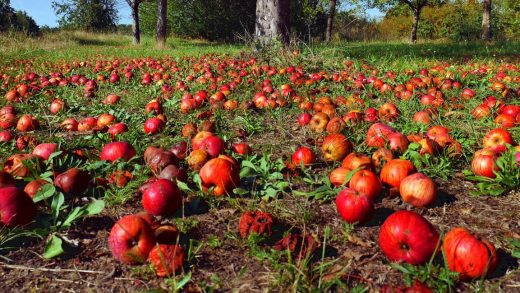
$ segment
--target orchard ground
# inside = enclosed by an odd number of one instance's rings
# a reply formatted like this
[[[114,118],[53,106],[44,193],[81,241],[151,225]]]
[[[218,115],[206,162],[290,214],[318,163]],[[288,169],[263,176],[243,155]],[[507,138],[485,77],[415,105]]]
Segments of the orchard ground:
[[[217,199],[201,193],[190,179],[184,211],[171,220],[183,232],[180,242],[190,253],[182,274],[163,279],[157,278],[149,265],[129,266],[118,263],[111,255],[107,242],[111,227],[122,216],[142,211],[141,198],[137,193],[137,187],[151,176],[146,170],[135,165],[143,165],[141,157],[132,163],[134,178],[126,188],[110,188],[99,196],[108,204],[101,214],[81,219],[59,235],[72,243],[66,253],[50,260],[43,258],[45,239],[19,238],[14,243],[6,240],[13,235],[6,229],[0,230],[0,243],[18,247],[11,249],[1,245],[0,288],[3,292],[29,290],[60,291],[66,288],[75,291],[145,291],[155,289],[198,291],[281,291],[341,290],[353,292],[377,292],[384,284],[403,285],[403,280],[428,276],[432,286],[441,291],[451,280],[447,275],[440,258],[415,270],[392,266],[380,250],[377,239],[381,224],[394,210],[411,209],[425,216],[442,234],[459,225],[490,240],[497,248],[500,261],[494,273],[486,279],[458,283],[455,287],[459,291],[512,292],[520,290],[520,271],[518,267],[518,247],[510,243],[520,238],[520,192],[514,190],[497,197],[469,195],[476,183],[467,180],[462,171],[469,168],[475,150],[482,148],[482,139],[488,130],[495,127],[492,119],[476,120],[469,114],[486,96],[495,94],[491,89],[486,74],[462,78],[464,87],[470,87],[478,93],[474,99],[461,102],[461,107],[452,107],[451,95],[444,97],[448,106],[435,122],[448,127],[462,146],[462,156],[456,160],[441,155],[421,163],[419,170],[436,180],[440,194],[432,208],[414,209],[397,198],[378,197],[374,217],[367,223],[355,226],[344,223],[338,215],[333,199],[338,190],[326,188],[328,174],[339,164],[324,164],[323,159],[297,176],[279,178],[271,175],[282,168],[297,146],[308,145],[321,157],[321,150],[312,143],[322,136],[298,125],[297,120],[301,111],[297,106],[257,110],[216,111],[213,116],[218,134],[229,142],[243,140],[251,145],[256,155],[245,159],[258,168],[243,183],[244,194]],[[199,56],[212,54],[217,58],[257,59],[259,64],[280,67],[303,66],[306,73],[323,71],[336,72],[345,68],[345,61],[352,61],[355,70],[370,75],[374,68],[380,72],[395,71],[402,82],[407,69],[417,71],[438,65],[470,71],[486,64],[495,71],[502,64],[510,63],[520,67],[520,43],[473,44],[420,43],[416,45],[376,43],[345,43],[325,45],[296,44],[290,49],[252,50],[251,46],[213,43],[196,40],[169,39],[167,49],[159,50],[153,47],[154,38],[144,37],[141,46],[131,45],[131,37],[73,32],[62,32],[35,39],[0,35],[0,67],[23,73],[27,64],[39,73],[45,74],[71,62],[121,59],[122,65],[132,59],[148,60],[165,58],[179,62],[181,68],[187,70]],[[160,94],[160,85],[141,86],[140,72],[136,75],[137,83],[101,84],[94,100],[84,99],[81,87],[58,88],[51,94],[35,96],[29,101],[15,105],[19,113],[33,113],[46,125],[32,134],[41,142],[59,142],[63,147],[88,149],[95,158],[103,145],[111,140],[107,135],[92,132],[87,135],[57,131],[59,123],[70,116],[78,118],[109,112],[128,125],[130,131],[122,137],[133,144],[140,156],[148,145],[160,145],[166,148],[183,139],[179,135],[186,122],[199,123],[196,113],[185,115],[178,112],[181,93],[176,93],[164,105],[169,125],[161,134],[145,136],[141,128],[146,117],[143,110],[147,102]],[[367,87],[360,97],[375,108],[388,101],[395,102],[402,116],[391,125],[405,134],[424,133],[427,128],[413,123],[411,118],[421,107],[418,100],[402,101]],[[272,212],[276,222],[272,237],[243,239],[236,233],[241,212],[256,209]],[[298,259],[271,249],[272,244],[289,231],[311,233],[320,245],[310,257]],[[251,101],[256,91],[255,85],[270,77],[276,89],[288,81],[286,77],[262,75],[251,85],[231,94],[238,101]],[[344,130],[356,150],[371,154],[364,142],[369,124]],[[313,92],[308,88],[302,89],[301,95],[349,96],[353,92],[342,84],[327,83],[315,88],[328,87],[327,93]],[[48,114],[49,95],[55,95],[68,101],[69,110],[54,116]],[[109,93],[121,94],[123,98],[119,104],[108,106],[100,102]],[[13,145],[0,145],[1,162],[17,151]],[[518,143],[520,139],[520,126],[508,129]],[[98,74],[79,70],[93,79]],[[518,105],[518,96],[506,102]],[[107,170],[91,169],[102,174]],[[453,97],[461,92],[453,90]]]

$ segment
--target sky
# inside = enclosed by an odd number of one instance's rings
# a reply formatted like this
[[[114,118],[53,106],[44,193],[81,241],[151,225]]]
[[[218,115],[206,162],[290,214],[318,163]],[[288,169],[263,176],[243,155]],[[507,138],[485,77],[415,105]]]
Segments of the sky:
[[[37,24],[41,26],[46,25],[52,27],[57,27],[57,19],[51,4],[53,0],[11,0],[11,6],[16,10],[23,10],[36,21]],[[130,7],[125,3],[127,2],[122,0],[118,2],[117,7],[119,10],[119,14],[120,18],[119,23],[126,24],[131,24]]]
[[[41,26],[46,25],[50,27],[57,27],[57,19],[51,4],[53,0],[11,0],[11,6],[16,10],[22,10],[24,11],[35,20],[37,24]],[[126,1],[120,0],[117,5],[117,7],[119,10],[119,16],[120,18],[119,23],[124,24],[131,24],[131,18],[130,7],[126,3]],[[382,15],[380,11],[374,9],[370,9],[364,12],[370,17],[379,17]]]

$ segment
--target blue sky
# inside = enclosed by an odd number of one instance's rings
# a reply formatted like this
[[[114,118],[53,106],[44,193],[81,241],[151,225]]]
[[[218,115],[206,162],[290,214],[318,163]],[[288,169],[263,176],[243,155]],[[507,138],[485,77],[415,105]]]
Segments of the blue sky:
[[[57,20],[54,11],[51,6],[52,0],[11,0],[11,6],[16,10],[23,10],[27,12],[36,22],[39,26],[46,25],[53,27],[57,26]],[[119,9],[120,23],[131,23],[130,11],[129,7],[124,0],[119,0],[117,7]]]
[[[52,27],[57,26],[57,20],[54,11],[51,6],[52,0],[11,0],[11,5],[14,9],[19,10],[23,10],[27,12],[36,22],[39,26],[46,25]],[[119,10],[120,21],[118,22],[125,24],[130,24],[131,22],[130,11],[129,7],[124,0],[119,0],[117,6]],[[379,17],[382,15],[380,11],[373,9],[369,9],[364,12],[370,17]]]

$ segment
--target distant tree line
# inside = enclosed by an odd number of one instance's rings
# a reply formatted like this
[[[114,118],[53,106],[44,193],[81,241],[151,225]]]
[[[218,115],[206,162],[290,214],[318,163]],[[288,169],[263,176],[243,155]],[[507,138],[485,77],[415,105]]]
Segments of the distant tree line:
[[[32,18],[24,11],[16,11],[11,7],[10,0],[0,0],[0,32],[4,32],[10,30],[21,32],[32,36],[40,34],[40,28]]]
[[[224,41],[258,40],[278,38],[283,42],[294,39],[306,41],[357,40],[397,40],[408,38],[412,43],[420,39],[447,39],[455,41],[484,39],[520,39],[520,0],[514,0],[53,0],[53,6],[61,29],[96,31],[111,31],[131,33],[136,44],[140,42],[140,34],[155,35],[159,44],[164,44],[167,36],[171,35],[187,38],[197,38]],[[12,10],[9,0],[0,0],[0,31],[13,30],[23,31],[29,34],[38,34],[40,30],[34,21],[25,12]],[[123,6],[130,7],[133,25],[118,25],[118,13]],[[372,19],[362,12],[367,8],[379,8],[385,15],[379,19]]]

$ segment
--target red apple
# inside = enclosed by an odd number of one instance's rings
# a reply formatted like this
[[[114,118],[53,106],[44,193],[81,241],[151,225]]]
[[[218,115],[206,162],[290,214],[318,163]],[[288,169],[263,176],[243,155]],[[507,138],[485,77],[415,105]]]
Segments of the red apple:
[[[102,128],[103,127],[107,127],[111,125],[116,121],[116,117],[114,115],[107,113],[103,113],[105,114],[101,114],[97,119],[97,126]]]
[[[371,159],[367,156],[363,154],[355,152],[352,152],[346,156],[343,160],[342,163],[342,167],[344,167],[350,170],[354,170],[359,168],[366,169],[372,169],[373,165]]]
[[[122,141],[124,142],[113,142],[106,145],[103,148],[100,155],[100,160],[104,160],[108,161],[113,162],[119,159],[124,161],[128,161],[136,155],[136,151],[130,143]]]
[[[43,143],[38,145],[34,148],[34,149],[32,153],[33,154],[38,156],[44,160],[48,160],[48,159],[50,155],[58,150],[58,145],[55,143]]]
[[[401,182],[399,189],[400,194],[403,201],[412,205],[416,207],[424,207],[429,205],[433,203],[437,197],[437,188],[435,182],[431,179],[425,175],[421,173],[415,173],[404,178]]]
[[[515,126],[517,122],[515,117],[507,114],[499,114],[495,119],[494,121],[497,126],[506,129],[511,128]]]
[[[427,135],[429,139],[435,140],[440,136],[449,136],[449,129],[445,127],[437,125],[432,127],[427,131]]]
[[[356,223],[361,223],[366,221],[372,216],[374,209],[374,205],[372,199],[368,196],[353,189],[349,188],[345,188],[337,194],[336,202],[336,206],[339,214],[346,222],[351,224]]]
[[[381,227],[379,238],[379,244],[383,252],[390,261],[399,262],[404,262],[416,265],[422,264],[428,261],[434,253],[439,243],[439,235],[434,226],[423,217],[415,212],[402,210],[394,213],[387,218]]]
[[[481,149],[483,150],[476,151],[473,159],[471,165],[472,170],[476,175],[491,178],[496,178],[496,174],[493,172],[499,170],[495,163],[497,159],[497,153],[491,149]]]
[[[145,121],[144,126],[144,132],[147,134],[155,134],[161,132],[165,125],[165,122],[161,119],[154,117],[153,118],[149,118],[149,119]]]
[[[393,152],[388,149],[384,148],[380,148],[374,152],[371,159],[373,164],[376,168],[382,167],[385,164],[394,158]]]
[[[201,179],[204,190],[208,190],[209,188],[213,188],[213,195],[220,196],[232,193],[234,188],[238,186],[240,182],[239,173],[239,169],[237,165],[233,163],[233,161],[223,156],[219,156],[206,162],[199,172],[199,175]]]
[[[121,122],[119,122],[109,127],[109,128],[107,132],[112,135],[113,139],[114,138],[118,135],[128,131],[128,129],[127,125]]]
[[[115,223],[111,230],[110,236],[108,241],[110,249],[114,257],[115,258],[125,264],[134,264],[143,263],[148,257],[149,253],[155,245],[155,238],[150,224],[139,215],[128,215],[125,216]]]
[[[459,277],[464,280],[481,278],[491,274],[497,266],[497,254],[493,245],[485,239],[475,237],[463,228],[454,228],[445,235],[442,248],[449,269],[455,272],[459,273]]]
[[[53,114],[57,114],[58,112],[64,108],[65,104],[63,100],[55,98],[56,99],[53,99],[49,107],[49,111]]]
[[[421,124],[429,125],[431,122],[431,116],[429,112],[425,111],[418,111],[420,112],[416,112],[413,117],[413,122]]]
[[[328,115],[324,113],[320,112],[314,114],[309,123],[309,126],[312,131],[319,133],[324,132],[329,121],[330,120]]]
[[[381,182],[379,178],[376,174],[369,170],[360,170],[353,175],[350,180],[349,185],[350,188],[366,195],[373,200],[377,198],[381,192],[382,188]]]
[[[64,120],[60,125],[61,128],[67,131],[77,131],[78,129],[79,123],[73,118],[68,118]]]
[[[325,161],[328,162],[340,161],[344,159],[346,155],[352,151],[353,147],[349,140],[345,136],[341,134],[329,134],[324,140],[322,146],[322,151]]]
[[[315,157],[315,156],[312,150],[306,147],[300,147],[292,154],[291,159],[292,164],[297,167],[300,167],[301,165],[308,166],[314,163]]]
[[[24,192],[32,198],[36,195],[36,194],[41,188],[43,186],[50,183],[45,180],[41,179],[37,179],[30,182],[25,186],[24,191]]]
[[[398,152],[403,153],[407,150],[409,143],[409,142],[408,138],[404,135],[398,132],[393,132],[395,133],[390,133],[387,137],[388,143],[391,150],[396,151],[400,151]]]
[[[186,158],[187,154],[188,145],[187,144],[185,141],[180,141],[172,146],[170,150],[179,160],[183,160]]]
[[[385,103],[380,107],[378,112],[381,119],[385,121],[392,121],[396,119],[399,115],[397,107],[394,104],[390,103]]]
[[[399,188],[402,180],[411,174],[415,173],[416,171],[413,163],[407,160],[399,159],[393,159],[385,164],[382,169],[380,174],[381,182],[395,188]]]
[[[214,134],[208,131],[200,131],[194,136],[191,142],[192,148],[196,150],[197,149],[202,149],[203,147],[202,143],[206,138],[214,135]]]
[[[192,150],[187,158],[187,162],[191,169],[196,170],[200,170],[204,165],[210,158],[208,153],[204,150]]]
[[[312,115],[308,113],[304,113],[298,116],[298,122],[300,126],[304,126],[310,123],[311,119],[312,119]]]
[[[33,116],[29,114],[25,114],[20,117],[17,123],[17,130],[21,132],[33,131],[39,127],[39,123],[37,119]]]
[[[81,170],[77,168],[72,168],[56,176],[54,180],[54,185],[59,188],[65,193],[69,193],[75,196],[79,195],[86,190],[91,179],[90,175],[85,171]]]
[[[0,142],[8,142],[12,140],[13,140],[14,136],[10,130],[4,130],[0,131]]]
[[[200,144],[196,147],[195,145],[192,146],[194,150],[198,150],[199,149],[204,150],[212,157],[217,157],[219,154],[223,153],[225,146],[225,142],[219,137],[215,135],[211,135],[203,139]]]
[[[30,196],[13,186],[0,188],[0,220],[3,225],[10,226],[19,226],[28,224],[34,220],[36,213],[36,207]]]
[[[483,144],[484,148],[488,148],[498,153],[500,153],[506,150],[506,145],[514,145],[513,137],[507,130],[499,128],[491,130],[487,133],[483,139]]]
[[[143,193],[142,202],[144,208],[147,213],[156,216],[169,216],[173,214],[181,208],[183,199],[181,192],[176,184],[169,180],[164,179],[160,179],[155,182]]]
[[[337,186],[341,186],[348,183],[346,179],[348,175],[352,170],[348,168],[344,167],[340,167],[335,169],[331,172],[329,176],[329,180],[331,184],[337,187]]]
[[[110,94],[105,98],[104,103],[107,105],[113,105],[118,102],[121,98],[119,95],[111,94]]]
[[[235,153],[242,155],[250,155],[252,151],[250,145],[246,143],[236,143],[232,145],[232,148]]]
[[[92,130],[93,128],[97,126],[97,119],[93,117],[86,117],[80,121],[77,127],[77,130],[81,132]]]
[[[381,123],[375,123],[368,129],[366,139],[366,143],[367,145],[372,147],[381,148],[385,146],[387,139],[387,137],[391,134],[397,132],[393,128],[385,124]]]

